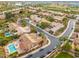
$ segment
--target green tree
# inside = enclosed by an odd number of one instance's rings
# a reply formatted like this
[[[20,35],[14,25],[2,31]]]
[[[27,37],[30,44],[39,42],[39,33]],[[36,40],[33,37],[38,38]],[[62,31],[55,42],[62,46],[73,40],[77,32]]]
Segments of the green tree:
[[[63,17],[62,23],[66,26],[67,26],[68,20],[66,16],[64,19]]]
[[[69,40],[62,48],[62,50],[69,51],[72,49],[71,45],[69,44]]]
[[[31,28],[31,32],[34,33],[36,33],[37,32],[35,27],[32,26]]]
[[[54,20],[53,17],[49,16],[46,16],[46,19],[51,22],[55,21]]]
[[[19,37],[19,35],[15,35],[11,37],[13,37],[13,39],[18,39]]]
[[[22,19],[24,20],[21,20],[21,24],[24,28],[26,25],[26,20]]]
[[[48,32],[51,34],[55,33],[51,30]]]
[[[30,12],[26,12],[26,16],[29,17],[31,17],[29,16],[33,14]]]
[[[7,12],[5,13],[7,21],[14,21],[14,16],[15,18],[14,14],[11,13],[11,12]]]
[[[45,38],[45,34],[41,32],[40,32],[39,36],[42,36],[40,37]]]
[[[0,40],[0,45],[3,46],[7,44],[8,42],[9,41],[2,39],[4,40]]]
[[[62,41],[68,40],[68,37],[60,37],[59,40]]]
[[[10,55],[9,56],[9,57],[14,58],[18,56],[18,52],[16,52]]]
[[[46,22],[42,22],[36,25],[38,26],[43,29],[44,29],[50,25],[50,24]]]

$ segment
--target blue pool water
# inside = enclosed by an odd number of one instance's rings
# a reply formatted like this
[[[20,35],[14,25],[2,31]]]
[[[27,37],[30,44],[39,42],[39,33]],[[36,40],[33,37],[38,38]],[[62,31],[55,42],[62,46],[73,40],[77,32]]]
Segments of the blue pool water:
[[[14,44],[12,44],[8,46],[9,52],[10,54],[16,52],[16,49]]]
[[[10,37],[11,36],[10,32],[6,32],[5,35],[6,37]]]

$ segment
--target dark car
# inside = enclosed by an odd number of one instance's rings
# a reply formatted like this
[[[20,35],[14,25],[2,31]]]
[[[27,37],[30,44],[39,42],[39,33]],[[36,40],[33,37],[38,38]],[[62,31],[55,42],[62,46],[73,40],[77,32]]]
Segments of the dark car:
[[[26,57],[29,58],[33,55],[32,54],[28,56]]]
[[[42,49],[38,50],[40,51],[44,50]]]

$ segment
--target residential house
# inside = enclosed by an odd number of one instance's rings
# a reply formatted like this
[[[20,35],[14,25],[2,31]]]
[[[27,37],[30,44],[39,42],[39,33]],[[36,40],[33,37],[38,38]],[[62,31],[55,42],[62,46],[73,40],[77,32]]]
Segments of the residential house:
[[[79,50],[78,46],[79,48],[79,32],[74,32],[71,37],[72,44],[76,47],[74,48],[78,48]]]
[[[57,30],[58,30],[64,27],[64,25],[60,23],[53,22],[50,24],[51,28],[47,28],[44,30],[49,31],[51,31],[49,30],[53,31],[54,34]]]
[[[41,15],[46,16],[51,16],[51,13],[47,12],[40,12],[37,14]]]
[[[42,18],[37,15],[32,15],[29,17],[33,20],[31,21],[38,22],[41,20],[41,19]]]
[[[63,20],[65,16],[53,16],[54,19],[61,21]]]
[[[35,34],[31,34],[27,35],[29,34],[25,34],[23,35],[19,38],[19,45],[22,51],[22,53],[27,52],[34,48],[35,47],[40,47],[40,45],[43,44],[43,40],[43,39],[37,36],[36,38]],[[42,42],[42,43],[41,43],[41,42]]]
[[[0,19],[5,19],[5,17],[6,17],[4,13],[0,13]]]
[[[11,30],[15,30],[13,29],[17,30],[17,34],[20,35],[24,33],[29,33],[30,31],[30,26],[26,26],[26,28],[24,28],[15,23],[10,23],[9,26],[10,31]]]

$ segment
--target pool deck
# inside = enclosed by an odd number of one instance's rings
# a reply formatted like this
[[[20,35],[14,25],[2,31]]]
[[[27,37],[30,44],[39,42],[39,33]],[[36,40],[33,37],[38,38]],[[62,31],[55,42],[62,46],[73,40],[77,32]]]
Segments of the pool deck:
[[[17,51],[16,47],[15,42],[13,42],[9,44],[4,47],[5,48],[5,53],[7,57],[9,55]],[[9,50],[10,48],[13,49],[14,51],[11,52],[10,50]],[[12,47],[15,47],[15,49],[11,48],[11,46],[10,45],[14,45],[14,46],[12,46]],[[16,50],[15,50],[16,49]]]

